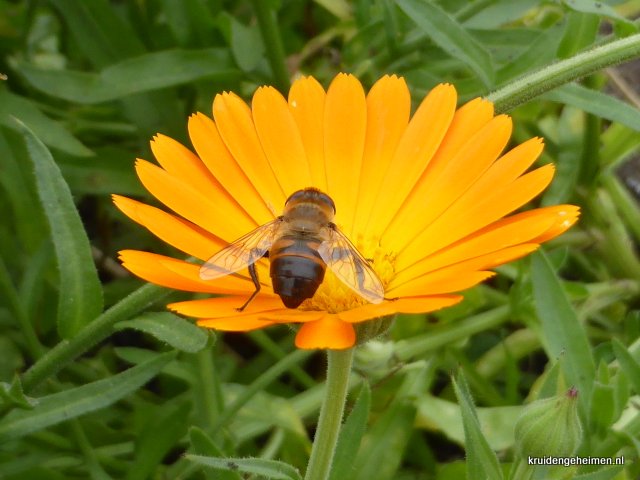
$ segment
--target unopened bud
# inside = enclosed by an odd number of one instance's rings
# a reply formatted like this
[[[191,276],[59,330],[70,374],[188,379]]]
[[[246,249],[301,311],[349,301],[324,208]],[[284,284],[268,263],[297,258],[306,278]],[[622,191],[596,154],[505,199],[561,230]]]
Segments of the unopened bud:
[[[572,456],[578,448],[582,440],[582,428],[577,409],[577,399],[578,391],[573,386],[566,394],[535,401],[526,406],[515,425],[515,435],[516,447],[521,455],[538,457],[549,456]]]

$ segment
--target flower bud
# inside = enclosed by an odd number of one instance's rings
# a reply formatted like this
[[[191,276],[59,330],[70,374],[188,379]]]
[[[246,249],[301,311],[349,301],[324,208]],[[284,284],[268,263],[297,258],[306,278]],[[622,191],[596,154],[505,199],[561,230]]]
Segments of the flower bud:
[[[582,428],[577,409],[577,399],[578,391],[573,387],[568,390],[566,394],[535,401],[526,406],[515,425],[515,435],[516,447],[521,456],[530,456],[534,457],[553,456],[563,457],[573,455],[578,448],[582,440]]]

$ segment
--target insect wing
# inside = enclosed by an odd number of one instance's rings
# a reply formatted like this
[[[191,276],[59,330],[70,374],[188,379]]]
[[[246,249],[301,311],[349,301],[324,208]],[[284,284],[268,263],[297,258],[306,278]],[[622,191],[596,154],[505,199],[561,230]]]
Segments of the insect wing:
[[[384,288],[379,278],[368,262],[358,251],[345,235],[336,228],[330,228],[329,233],[329,238],[321,243],[318,252],[325,263],[343,283],[369,302],[376,304],[381,303],[384,298]]]
[[[199,274],[201,279],[205,280],[209,280],[224,276],[238,271],[254,263],[265,255],[271,246],[280,228],[282,220],[279,217],[271,222],[261,226],[240,238],[218,252],[201,266]]]

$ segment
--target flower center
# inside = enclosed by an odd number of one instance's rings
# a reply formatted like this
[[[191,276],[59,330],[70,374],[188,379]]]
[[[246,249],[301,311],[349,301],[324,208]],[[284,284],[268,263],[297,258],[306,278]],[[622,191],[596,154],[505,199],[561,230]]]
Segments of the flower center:
[[[298,309],[305,310],[326,311],[330,313],[337,313],[366,305],[368,302],[342,282],[328,267],[324,279],[313,298],[305,300]],[[395,273],[395,255],[389,253],[381,248],[377,239],[367,239],[359,238],[354,243],[362,255],[369,260],[371,266],[378,276],[385,288],[389,285]]]

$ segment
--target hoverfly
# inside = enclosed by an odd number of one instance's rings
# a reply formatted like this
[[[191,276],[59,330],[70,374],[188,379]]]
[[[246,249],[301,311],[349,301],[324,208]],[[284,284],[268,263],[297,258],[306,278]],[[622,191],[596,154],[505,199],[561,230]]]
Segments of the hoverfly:
[[[384,298],[384,288],[379,278],[367,261],[332,221],[336,211],[334,201],[327,195],[316,188],[309,187],[293,193],[286,201],[282,215],[238,239],[211,257],[200,269],[200,279],[209,280],[231,274],[247,267],[256,290],[238,310],[242,311],[255,297],[261,288],[255,264],[260,258],[268,257],[270,261],[270,273],[274,292],[278,294],[287,308],[295,309],[306,299],[313,297],[324,278],[327,265],[346,286],[371,303],[381,303]]]

